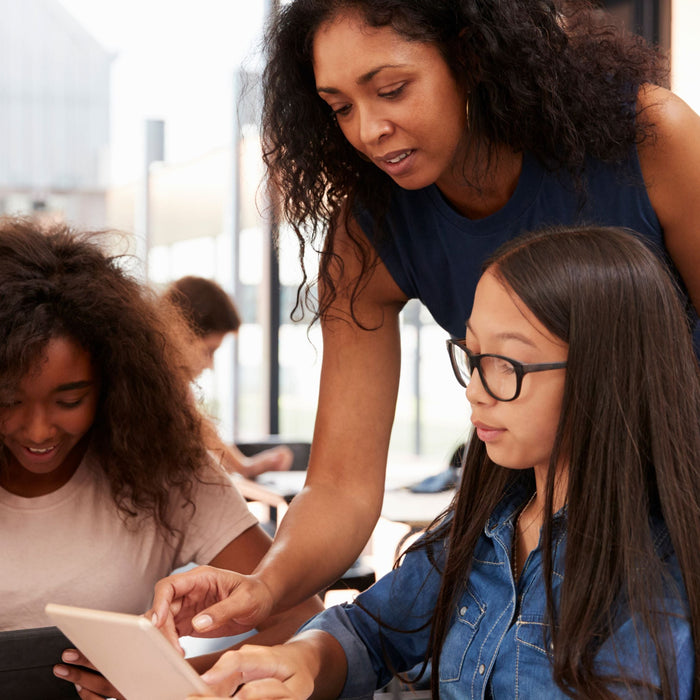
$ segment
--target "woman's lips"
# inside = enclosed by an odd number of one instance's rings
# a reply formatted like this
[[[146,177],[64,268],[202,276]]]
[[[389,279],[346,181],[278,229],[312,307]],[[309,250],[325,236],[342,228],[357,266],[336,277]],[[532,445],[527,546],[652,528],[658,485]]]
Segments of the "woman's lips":
[[[473,421],[473,422],[478,438],[484,442],[488,442],[497,438],[505,432],[505,429],[497,428],[487,425],[478,421]]]
[[[27,446],[23,446],[25,452],[32,461],[49,461],[56,452],[58,445],[50,445],[52,446],[41,448],[35,448]]]
[[[407,172],[412,168],[415,151],[413,148],[388,153],[379,158],[375,161],[386,173],[393,177],[399,177]]]

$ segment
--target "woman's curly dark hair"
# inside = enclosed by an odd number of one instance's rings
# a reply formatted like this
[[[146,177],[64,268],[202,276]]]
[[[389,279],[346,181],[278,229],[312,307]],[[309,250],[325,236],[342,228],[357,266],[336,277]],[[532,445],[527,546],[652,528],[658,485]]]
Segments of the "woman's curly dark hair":
[[[0,391],[12,393],[22,378],[36,366],[51,338],[68,337],[89,352],[100,380],[100,395],[90,438],[90,445],[107,477],[114,500],[125,517],[145,513],[153,516],[158,524],[170,533],[169,505],[173,492],[180,492],[190,504],[191,486],[208,457],[201,436],[201,421],[192,397],[180,348],[179,327],[184,327],[176,310],[165,306],[155,295],[126,271],[123,257],[108,254],[107,245],[113,241],[108,232],[77,232],[62,223],[44,229],[28,218],[1,217],[0,222],[0,288],[3,292],[0,307]],[[0,470],[8,457],[0,449]]]
[[[313,40],[318,27],[344,11],[358,11],[372,27],[389,26],[410,41],[430,42],[438,47],[456,79],[468,91],[469,127],[465,139],[481,150],[487,166],[496,147],[507,145],[517,152],[530,151],[550,170],[566,169],[578,176],[588,156],[611,162],[623,160],[632,145],[649,135],[652,125],[639,118],[635,100],[639,87],[646,83],[666,85],[668,71],[665,57],[639,37],[623,31],[586,0],[334,0],[293,0],[272,19],[266,34],[268,59],[264,75],[263,142],[273,199],[280,202],[282,217],[291,225],[299,240],[301,265],[306,241],[321,252],[319,278],[325,291],[315,315],[322,316],[336,295],[330,270],[334,231],[359,206],[372,213],[381,236],[381,220],[389,199],[390,177],[360,156],[343,135],[328,105],[316,93],[312,62]],[[358,239],[354,242],[363,265],[356,293],[377,256]],[[464,173],[476,185],[478,174]]]

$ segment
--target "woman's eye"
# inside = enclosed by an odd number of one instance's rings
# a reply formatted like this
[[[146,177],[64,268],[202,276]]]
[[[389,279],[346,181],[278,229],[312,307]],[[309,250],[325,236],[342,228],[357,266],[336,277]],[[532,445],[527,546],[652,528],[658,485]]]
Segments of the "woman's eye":
[[[510,374],[514,372],[514,367],[509,361],[505,360],[497,359],[496,366],[498,371],[504,374]]]
[[[392,99],[397,97],[401,95],[404,90],[406,86],[406,83],[404,83],[393,89],[383,92],[378,93],[379,97],[388,99]]]
[[[69,409],[79,407],[82,403],[85,397],[81,397],[73,400],[68,400],[66,399],[57,401],[58,406]]]
[[[332,108],[333,113],[336,117],[340,116],[344,116],[348,114],[350,110],[351,106],[349,105],[343,105],[341,106],[336,108]]]

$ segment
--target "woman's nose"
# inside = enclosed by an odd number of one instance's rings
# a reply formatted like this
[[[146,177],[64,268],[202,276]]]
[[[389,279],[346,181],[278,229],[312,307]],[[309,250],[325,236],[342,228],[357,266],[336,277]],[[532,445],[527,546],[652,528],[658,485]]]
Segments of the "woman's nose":
[[[38,407],[34,407],[25,411],[23,430],[25,439],[33,445],[41,446],[53,437],[55,433],[54,427],[47,412],[43,409]]]
[[[392,123],[378,110],[370,108],[360,110],[359,123],[359,139],[364,146],[376,146],[380,140],[391,133],[393,129]]]
[[[486,403],[493,400],[491,396],[486,391],[480,376],[480,372],[478,369],[474,369],[465,391],[466,397],[470,404]]]

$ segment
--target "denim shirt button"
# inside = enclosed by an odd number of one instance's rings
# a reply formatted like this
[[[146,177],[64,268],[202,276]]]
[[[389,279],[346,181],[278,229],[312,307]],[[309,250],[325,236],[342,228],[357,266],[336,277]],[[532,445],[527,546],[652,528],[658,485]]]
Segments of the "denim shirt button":
[[[461,607],[459,613],[461,616],[465,616],[467,612],[467,608],[468,607],[465,606]]]
[[[485,671],[485,666],[483,663],[479,665],[478,671],[480,675],[483,675]]]

